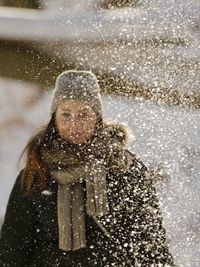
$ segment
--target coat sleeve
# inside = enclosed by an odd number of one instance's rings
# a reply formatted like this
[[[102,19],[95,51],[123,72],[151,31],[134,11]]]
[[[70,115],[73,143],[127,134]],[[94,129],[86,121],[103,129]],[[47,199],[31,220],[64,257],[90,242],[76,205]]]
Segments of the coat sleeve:
[[[126,218],[129,223],[130,227],[128,227],[129,231],[127,234],[129,247],[127,249],[129,257],[142,266],[165,266],[175,266],[172,255],[171,254],[166,243],[165,230],[162,225],[162,216],[156,191],[152,179],[150,179],[146,166],[139,159],[135,158],[128,173],[123,177],[127,188],[124,199],[126,208]]]
[[[36,241],[36,223],[34,217],[34,213],[31,206],[31,201],[29,197],[23,195],[20,189],[20,179],[21,171],[17,178],[10,194],[3,223],[0,234],[0,266],[5,267],[24,267],[28,266],[28,260],[30,260]]]

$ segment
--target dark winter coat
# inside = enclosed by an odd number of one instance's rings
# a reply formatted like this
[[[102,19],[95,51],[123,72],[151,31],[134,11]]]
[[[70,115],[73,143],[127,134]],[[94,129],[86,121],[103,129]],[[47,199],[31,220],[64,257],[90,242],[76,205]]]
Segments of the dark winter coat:
[[[102,267],[109,266],[158,266],[159,262],[164,267],[166,263],[170,266],[174,266],[172,257],[165,243],[165,231],[162,226],[162,220],[158,204],[158,201],[152,181],[148,176],[146,168],[141,161],[131,154],[132,162],[129,170],[124,170],[107,174],[108,197],[110,209],[110,214],[100,218],[96,222],[89,216],[86,217],[86,225],[87,247],[73,252],[65,252],[58,249],[57,200],[57,182],[49,178],[45,191],[28,196],[24,196],[20,190],[19,183],[21,172],[17,178],[9,199],[0,238],[0,266],[9,267],[50,267],[57,266],[64,267],[83,266],[87,267],[94,266]],[[111,264],[115,261],[115,265]]]

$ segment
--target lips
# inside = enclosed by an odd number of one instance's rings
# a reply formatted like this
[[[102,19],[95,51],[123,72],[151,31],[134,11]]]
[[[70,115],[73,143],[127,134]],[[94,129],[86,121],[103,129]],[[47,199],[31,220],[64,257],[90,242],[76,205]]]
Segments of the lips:
[[[74,138],[79,138],[83,136],[85,134],[81,133],[76,133],[78,132],[74,133],[71,133],[71,136]]]

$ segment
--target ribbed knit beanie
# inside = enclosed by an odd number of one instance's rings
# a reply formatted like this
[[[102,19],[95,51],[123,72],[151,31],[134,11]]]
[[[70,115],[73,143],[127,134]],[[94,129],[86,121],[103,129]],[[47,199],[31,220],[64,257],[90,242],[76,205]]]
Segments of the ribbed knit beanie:
[[[84,101],[91,106],[98,115],[102,115],[102,103],[100,94],[100,90],[96,76],[92,72],[86,71],[68,70],[70,71],[65,71],[58,76],[56,82],[55,88],[53,94],[51,109],[51,114],[56,111],[57,107],[61,104],[68,100],[79,100]]]

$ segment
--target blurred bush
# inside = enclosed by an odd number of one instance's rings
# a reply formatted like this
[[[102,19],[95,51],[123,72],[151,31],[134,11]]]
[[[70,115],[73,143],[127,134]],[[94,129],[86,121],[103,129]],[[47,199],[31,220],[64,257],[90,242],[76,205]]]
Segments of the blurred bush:
[[[29,8],[34,8],[36,9],[41,7],[41,1],[37,0],[0,0],[0,5],[3,6],[12,7]]]

